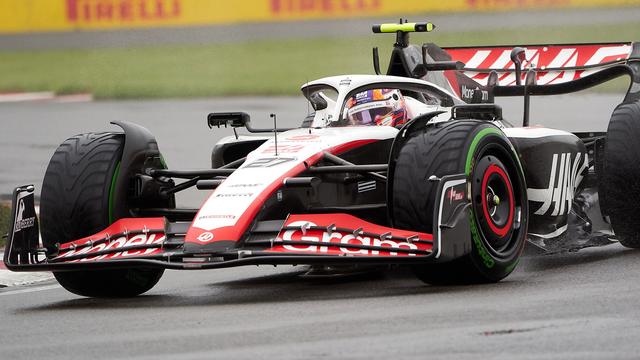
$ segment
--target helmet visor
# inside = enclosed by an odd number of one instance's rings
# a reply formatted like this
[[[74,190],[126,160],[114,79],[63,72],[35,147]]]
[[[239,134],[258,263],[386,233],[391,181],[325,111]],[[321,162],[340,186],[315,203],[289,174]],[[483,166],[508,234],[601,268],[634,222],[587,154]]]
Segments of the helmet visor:
[[[358,108],[353,108],[348,111],[348,118],[352,125],[375,125],[381,119],[393,113],[394,109],[393,106],[389,106],[382,102],[383,103],[378,103],[376,107]]]

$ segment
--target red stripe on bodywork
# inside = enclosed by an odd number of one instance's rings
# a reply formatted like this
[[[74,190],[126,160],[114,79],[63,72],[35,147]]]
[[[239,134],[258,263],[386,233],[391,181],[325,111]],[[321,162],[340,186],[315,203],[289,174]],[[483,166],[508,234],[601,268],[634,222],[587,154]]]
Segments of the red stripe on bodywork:
[[[102,231],[87,237],[82,238],[62,245],[59,250],[62,251],[68,250],[75,246],[83,245],[91,241],[113,236],[116,234],[134,231],[142,231],[145,229],[152,231],[164,231],[165,227],[165,218],[161,217],[156,218],[126,218],[118,220]]]
[[[450,84],[452,89],[458,97],[462,97],[460,86],[457,78],[456,71],[450,70],[448,70],[443,72],[444,76],[446,77]]]
[[[55,258],[61,258],[107,250],[115,250],[132,246],[138,246],[154,244],[162,244],[165,239],[165,218],[125,218],[116,221],[104,230],[90,236],[63,244],[59,250],[59,255]],[[149,248],[151,249],[133,250],[125,251],[85,258],[81,260],[72,260],[72,262],[79,262],[112,259],[124,257],[141,256],[146,256],[160,253],[164,251],[162,248]]]
[[[240,217],[234,226],[228,226],[215,229],[209,231],[213,234],[213,239],[206,243],[213,243],[219,241],[238,241],[246,231],[249,226],[259,211],[262,205],[276,190],[280,188],[284,179],[298,175],[307,169],[306,165],[310,166],[316,164],[322,157],[325,151],[335,155],[360,147],[379,140],[366,139],[368,140],[357,140],[337,145],[319,152],[313,155],[294,167],[294,168],[280,176],[277,180],[272,183],[262,192],[261,192]],[[185,238],[185,243],[193,243],[202,244],[198,239],[199,236],[208,231],[203,229],[191,226]],[[200,210],[194,219],[197,219],[200,215]],[[212,193],[209,199],[215,195]],[[201,208],[206,204],[207,200]]]

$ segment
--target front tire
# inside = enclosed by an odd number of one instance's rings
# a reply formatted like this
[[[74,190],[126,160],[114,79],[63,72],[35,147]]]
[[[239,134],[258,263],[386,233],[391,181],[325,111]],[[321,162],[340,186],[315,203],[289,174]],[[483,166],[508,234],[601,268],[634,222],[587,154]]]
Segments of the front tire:
[[[510,274],[517,264],[525,244],[528,209],[527,204],[525,179],[516,153],[508,139],[501,130],[491,123],[472,120],[463,120],[432,125],[412,135],[398,152],[393,175],[392,215],[395,227],[422,232],[433,233],[434,206],[438,183],[427,180],[433,175],[439,178],[447,175],[466,174],[471,190],[470,228],[473,248],[470,253],[451,262],[420,265],[414,267],[415,274],[422,280],[431,284],[451,284],[496,282]]]
[[[116,178],[118,174],[124,145],[124,133],[88,133],[69,138],[57,148],[49,164],[44,177],[41,198],[40,214],[43,245],[49,249],[55,249],[57,244],[79,239],[101,231],[125,213],[126,204],[113,204],[113,194]],[[120,269],[114,270],[79,271],[69,272],[54,272],[54,276],[65,289],[78,295],[92,297],[127,297],[142,294],[154,286],[163,274],[163,270],[153,269]]]

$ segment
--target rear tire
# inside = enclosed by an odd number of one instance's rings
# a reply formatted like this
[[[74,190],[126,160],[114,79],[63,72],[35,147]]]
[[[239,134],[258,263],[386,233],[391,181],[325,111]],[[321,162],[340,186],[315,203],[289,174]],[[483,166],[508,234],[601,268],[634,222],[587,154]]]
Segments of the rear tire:
[[[640,146],[637,141],[640,137],[640,102],[620,104],[613,112],[608,128],[605,143],[604,166],[601,182],[601,190],[606,199],[605,206],[605,212],[610,218],[616,237],[623,246],[631,248],[640,248],[640,220],[637,216],[640,212]]]
[[[471,183],[472,204],[470,221],[472,244],[472,249],[470,253],[453,261],[415,266],[414,271],[421,280],[431,284],[455,284],[497,282],[512,272],[517,264],[525,243],[528,211],[524,176],[516,154],[508,139],[499,128],[488,122],[465,120],[433,125],[413,135],[398,152],[393,175],[392,215],[395,227],[433,234],[433,215],[438,182],[426,180],[433,175],[440,177],[465,173]],[[492,192],[491,205],[488,200],[489,188]],[[492,197],[499,194],[503,202]],[[519,211],[521,221],[516,220]]]
[[[124,133],[90,133],[75,136],[68,139],[57,148],[49,164],[44,178],[41,199],[40,214],[43,245],[49,249],[55,249],[57,243],[63,243],[82,238],[103,230],[119,217],[127,215],[126,204],[112,204],[113,186],[118,173],[124,145]],[[151,269],[119,269],[76,272],[54,272],[54,276],[65,289],[78,295],[92,297],[126,297],[138,295],[147,291],[155,285],[163,274],[163,270]]]

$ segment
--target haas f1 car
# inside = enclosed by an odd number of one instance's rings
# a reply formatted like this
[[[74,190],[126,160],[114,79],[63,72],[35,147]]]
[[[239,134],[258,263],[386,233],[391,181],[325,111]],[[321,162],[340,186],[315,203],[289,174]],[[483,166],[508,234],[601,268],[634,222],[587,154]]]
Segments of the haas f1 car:
[[[63,288],[83,296],[134,296],[151,289],[166,269],[210,269],[246,265],[296,264],[323,267],[410,266],[421,280],[431,284],[495,282],[507,277],[517,265],[526,243],[549,252],[572,250],[619,241],[625,247],[640,248],[640,189],[635,180],[640,178],[640,43],[577,44],[441,48],[431,43],[418,46],[409,44],[410,32],[434,30],[431,23],[375,24],[372,31],[397,35],[386,75],[381,74],[377,49],[373,49],[374,75],[347,75],[324,78],[304,84],[300,90],[313,109],[296,129],[267,128],[253,128],[248,114],[240,112],[210,113],[207,118],[208,127],[232,127],[234,134],[214,145],[211,168],[199,170],[168,170],[152,133],[130,122],[114,122],[123,132],[91,133],[70,137],[56,150],[46,170],[41,193],[39,217],[34,210],[34,186],[17,187],[13,199],[13,225],[9,233],[4,260],[12,271],[52,271]],[[620,76],[630,76],[631,84],[623,102],[614,109],[606,132],[579,133],[528,125],[530,96],[565,94],[588,88]],[[211,192],[200,209],[176,208],[175,193],[192,187]],[[505,120],[495,97],[516,96],[524,98],[524,118]],[[251,134],[237,135],[238,128],[244,128]]]

